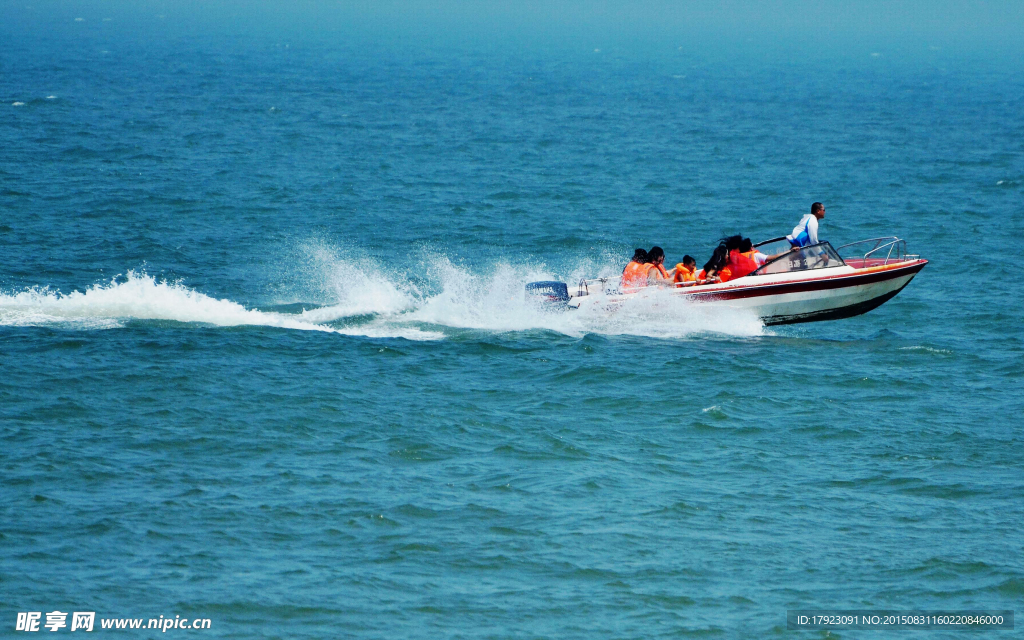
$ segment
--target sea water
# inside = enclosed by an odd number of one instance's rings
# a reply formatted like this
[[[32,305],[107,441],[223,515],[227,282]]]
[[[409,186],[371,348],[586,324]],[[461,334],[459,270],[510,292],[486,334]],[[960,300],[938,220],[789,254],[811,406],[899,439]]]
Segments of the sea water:
[[[1024,233],[1024,66],[1019,55],[950,51],[921,42],[881,48],[853,45],[821,57],[777,48],[702,49],[689,40],[536,43],[381,39],[345,32],[203,31],[179,15],[76,15],[65,6],[44,17],[8,8],[0,75],[0,627],[12,633],[18,612],[95,611],[98,618],[208,617],[211,637],[523,638],[783,637],[788,609],[1024,609],[1024,481],[1021,238]],[[703,263],[720,237],[737,232],[760,240],[788,233],[815,200],[827,205],[819,233],[834,244],[897,234],[931,263],[893,301],[857,319],[767,328],[752,314],[655,295],[607,310],[561,313],[530,304],[523,287],[530,281],[616,277],[636,247],[663,246],[672,266],[688,253]]]

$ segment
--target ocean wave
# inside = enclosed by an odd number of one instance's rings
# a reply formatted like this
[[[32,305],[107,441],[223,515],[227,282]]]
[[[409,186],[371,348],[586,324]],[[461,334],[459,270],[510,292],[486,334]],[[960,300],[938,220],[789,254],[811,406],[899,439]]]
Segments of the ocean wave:
[[[411,339],[437,339],[438,334],[407,327],[393,332],[377,326],[353,328],[336,328],[308,321],[294,315],[248,309],[233,301],[215,298],[189,288],[182,284],[157,280],[148,274],[129,271],[126,276],[117,276],[108,283],[95,285],[84,291],[74,291],[66,294],[46,288],[36,288],[12,294],[0,295],[0,326],[51,326],[80,329],[109,329],[123,326],[126,320],[167,320],[188,323],[199,323],[225,327],[247,325],[381,337],[403,337]]]
[[[764,333],[764,325],[754,313],[722,306],[692,303],[668,290],[653,290],[621,300],[613,306],[597,305],[577,310],[555,310],[539,305],[527,295],[525,285],[531,281],[554,280],[577,283],[585,276],[617,278],[619,267],[610,263],[606,255],[603,261],[580,257],[559,270],[527,262],[499,261],[479,269],[457,264],[441,253],[428,253],[421,258],[416,280],[365,257],[351,258],[351,253],[317,246],[313,249],[321,274],[312,276],[320,282],[319,288],[332,291],[335,299],[320,307],[302,312],[302,318],[317,322],[345,321],[356,316],[373,315],[378,323],[393,326],[413,326],[493,332],[551,331],[575,337],[591,334],[676,338],[702,333],[716,333],[739,336],[755,336]]]
[[[263,325],[297,329],[322,330],[326,328],[271,313],[250,310],[235,302],[211,297],[180,284],[157,280],[148,274],[129,271],[127,276],[114,278],[108,283],[95,285],[84,291],[75,291],[65,294],[45,288],[36,288],[18,293],[0,296],[0,325],[13,325],[60,323],[79,321],[88,324],[96,320],[148,319],[206,323],[220,326]]]
[[[587,305],[577,310],[553,309],[537,303],[525,292],[527,282],[557,279],[575,284],[586,274],[616,278],[617,265],[585,257],[560,270],[534,264],[500,261],[477,269],[457,264],[441,253],[427,253],[418,264],[413,277],[355,251],[343,251],[317,242],[306,247],[305,266],[288,274],[295,279],[294,295],[315,297],[317,303],[290,303],[271,312],[248,308],[231,300],[214,298],[178,282],[159,281],[146,273],[133,271],[82,291],[67,293],[41,288],[0,295],[0,325],[15,326],[49,325],[81,329],[108,329],[123,326],[126,320],[163,320],[224,326],[252,325],[383,338],[393,337],[414,340],[437,340],[467,331],[495,333],[549,331],[573,337],[591,334],[635,336],[668,339],[712,333],[736,336],[756,336],[764,333],[764,326],[754,313],[722,306],[693,303],[667,290],[651,290],[610,303]]]
[[[920,345],[913,345],[915,346],[899,347],[898,350],[924,352],[943,355],[950,355],[952,352],[946,349],[941,349]]]

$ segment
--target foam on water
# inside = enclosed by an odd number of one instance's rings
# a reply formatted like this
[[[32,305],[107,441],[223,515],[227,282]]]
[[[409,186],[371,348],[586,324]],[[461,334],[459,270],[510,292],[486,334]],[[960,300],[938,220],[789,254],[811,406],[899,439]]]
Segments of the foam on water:
[[[123,326],[126,320],[166,320],[222,326],[254,325],[384,338],[435,340],[462,329],[492,332],[552,331],[575,337],[592,334],[677,338],[708,332],[739,336],[761,335],[765,329],[754,313],[715,305],[694,304],[668,290],[649,290],[609,305],[601,302],[577,310],[551,309],[526,295],[525,284],[540,280],[558,280],[577,283],[585,272],[615,278],[615,265],[601,265],[585,258],[557,271],[534,263],[516,264],[504,261],[476,269],[456,264],[444,255],[427,255],[417,271],[418,282],[409,281],[404,274],[363,256],[357,257],[319,245],[312,250],[311,259],[315,269],[303,273],[315,280],[297,285],[304,292],[316,291],[324,304],[294,314],[251,309],[231,300],[214,298],[179,283],[160,281],[146,274],[129,271],[126,276],[66,294],[43,287],[0,296],[0,326],[59,326],[78,329],[107,329]]]
[[[180,284],[157,280],[148,274],[129,271],[125,278],[116,277],[108,283],[95,285],[83,292],[75,291],[67,294],[38,288],[12,294],[0,295],[0,326],[56,326],[81,329],[102,329],[121,327],[127,319],[164,320],[225,326],[253,325],[378,337],[404,337],[412,339],[436,339],[439,335],[408,328],[398,331],[388,331],[378,326],[338,329],[308,321],[293,315],[250,310],[235,302],[211,297]]]
[[[944,355],[948,355],[952,353],[952,351],[945,349],[941,349],[920,345],[913,345],[915,346],[902,347],[898,347],[898,350],[909,351],[916,351],[925,352]]]
[[[67,294],[38,288],[0,297],[0,325],[14,325],[64,323],[71,321],[82,321],[87,324],[95,320],[152,319],[207,323],[220,326],[263,325],[312,330],[326,330],[312,323],[298,321],[281,315],[250,310],[232,301],[216,299],[188,288],[181,284],[158,281],[148,274],[129,271],[125,278],[116,277],[106,284],[97,284],[83,292],[75,291]]]
[[[322,307],[302,312],[303,319],[319,322],[343,321],[347,318],[372,314],[376,325],[396,329],[404,327],[467,329],[496,332],[547,330],[578,337],[590,333],[609,335],[634,335],[661,338],[676,338],[707,332],[742,336],[761,335],[765,328],[754,313],[713,305],[691,303],[667,290],[652,290],[625,300],[613,306],[596,305],[578,310],[553,310],[537,303],[526,294],[525,285],[531,281],[556,280],[577,283],[583,275],[615,278],[619,268],[608,263],[612,258],[604,256],[605,264],[581,257],[559,271],[528,261],[522,265],[503,261],[476,270],[456,264],[444,255],[428,254],[422,260],[423,268],[417,271],[424,281],[417,285],[372,260],[361,258],[355,263],[341,255],[349,253],[318,246],[316,252],[323,278],[337,299]]]
[[[310,267],[302,276],[316,281],[309,284],[331,300],[328,305],[303,312],[302,319],[317,323],[328,322],[350,317],[372,314],[392,314],[414,308],[417,292],[414,286],[406,282],[394,282],[385,275],[388,271],[384,265],[368,257],[343,255],[337,249],[321,243],[311,243],[303,247]]]
[[[600,304],[575,310],[553,310],[537,304],[525,292],[525,283],[541,280],[579,281],[578,268],[568,277],[541,270],[499,263],[488,273],[479,275],[447,263],[441,268],[442,292],[424,300],[407,318],[423,322],[453,327],[495,331],[549,330],[573,336],[581,336],[589,333],[609,335],[634,335],[658,338],[677,338],[704,332],[713,332],[745,336],[762,334],[763,326],[755,314],[716,306],[692,304],[669,290],[651,290],[625,299],[613,306]]]

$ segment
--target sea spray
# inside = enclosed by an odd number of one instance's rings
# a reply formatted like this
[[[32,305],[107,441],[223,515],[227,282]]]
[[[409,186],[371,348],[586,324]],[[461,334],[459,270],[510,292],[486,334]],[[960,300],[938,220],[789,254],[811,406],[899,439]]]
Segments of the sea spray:
[[[554,268],[527,257],[517,262],[505,259],[488,264],[473,266],[457,263],[444,253],[425,251],[420,257],[415,283],[367,258],[360,258],[356,265],[347,256],[359,253],[351,249],[340,251],[320,246],[321,273],[318,278],[331,285],[337,298],[335,304],[303,312],[303,319],[356,323],[364,329],[372,325],[385,333],[413,328],[445,332],[467,329],[488,332],[551,331],[577,337],[588,334],[645,336],[655,338],[679,338],[705,333],[745,336],[761,335],[765,328],[754,312],[724,306],[694,303],[667,289],[650,289],[639,295],[623,298],[614,304],[600,304],[577,310],[563,310],[537,304],[524,290],[527,283],[540,280],[567,281],[574,295],[579,291],[582,278],[604,277],[615,283],[621,270],[610,255],[569,257],[564,264]],[[355,299],[369,302],[363,305],[351,304]],[[371,315],[371,319],[353,317]]]
[[[128,271],[126,276],[117,276],[108,283],[94,285],[84,291],[73,291],[66,294],[45,288],[36,288],[14,294],[0,295],[0,325],[30,325],[81,322],[91,327],[95,320],[119,320],[132,319],[195,322],[222,326],[255,325],[275,326],[284,328],[327,331],[331,329],[280,314],[250,310],[233,301],[215,298],[191,289],[179,282],[160,281],[144,272]]]
[[[222,326],[246,325],[329,332],[378,338],[405,338],[413,340],[436,340],[461,330],[492,332],[550,331],[576,337],[588,334],[641,336],[670,339],[709,333],[743,336],[761,335],[765,328],[753,312],[715,304],[692,303],[670,290],[647,290],[638,295],[601,301],[577,310],[556,309],[540,304],[525,294],[525,284],[538,280],[568,280],[574,293],[578,291],[580,275],[590,269],[600,274],[614,273],[614,265],[597,266],[582,260],[566,269],[567,278],[543,265],[500,261],[478,270],[452,262],[447,256],[434,254],[424,258],[418,285],[396,276],[371,259],[353,260],[328,247],[317,247],[314,258],[318,269],[310,274],[315,283],[301,283],[300,287],[329,289],[324,306],[313,304],[296,314],[249,309],[231,300],[214,298],[177,282],[159,281],[146,273],[133,271],[82,291],[63,293],[41,288],[0,296],[0,325],[56,325],[79,329],[116,328],[128,320],[166,320]]]
[[[262,326],[380,338],[404,338],[412,340],[436,340],[444,335],[410,326],[390,327],[375,323],[346,327],[334,327],[297,315],[248,309],[234,301],[214,298],[190,288],[179,282],[160,281],[146,273],[129,270],[126,276],[116,276],[107,283],[97,284],[83,291],[73,291],[66,294],[46,288],[35,288],[12,294],[0,294],[0,326],[51,326],[82,330],[121,328],[126,320],[165,320],[221,326]]]
[[[321,241],[310,241],[301,245],[300,249],[304,255],[301,289],[308,292],[324,301],[325,305],[303,312],[303,319],[319,323],[368,314],[395,313],[413,308],[418,295],[417,287],[405,278],[403,274],[396,274],[393,268],[356,250],[344,250]]]

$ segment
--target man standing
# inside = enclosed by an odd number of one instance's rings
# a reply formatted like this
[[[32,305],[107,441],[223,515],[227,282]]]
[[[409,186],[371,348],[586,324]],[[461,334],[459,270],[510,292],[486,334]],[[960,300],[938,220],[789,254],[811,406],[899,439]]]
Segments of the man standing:
[[[811,214],[805,214],[791,234],[785,237],[793,248],[797,248],[818,243],[818,221],[825,217],[825,209],[822,203],[816,202],[812,204]]]

